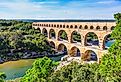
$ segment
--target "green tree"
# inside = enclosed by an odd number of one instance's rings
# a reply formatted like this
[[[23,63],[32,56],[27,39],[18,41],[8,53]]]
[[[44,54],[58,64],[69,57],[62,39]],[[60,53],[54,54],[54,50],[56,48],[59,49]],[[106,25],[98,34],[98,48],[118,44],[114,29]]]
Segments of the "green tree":
[[[0,73],[0,82],[4,82],[4,80],[6,77],[5,73],[1,72]]]
[[[104,56],[101,61],[100,68],[99,66],[99,71],[103,78],[104,77],[105,77],[105,81],[108,82],[120,82],[121,80],[121,14],[117,13],[119,14],[116,14],[114,15],[117,23],[115,28],[111,35],[112,37],[115,41],[113,45],[108,49],[108,54],[104,55]]]
[[[27,71],[26,74],[27,75],[23,75],[25,76],[21,79],[21,82],[47,82],[47,77],[51,75],[51,74],[54,70],[58,64],[58,62],[53,61],[50,59],[46,57],[43,57],[45,58],[41,58],[36,60],[35,61],[32,66],[32,68]]]

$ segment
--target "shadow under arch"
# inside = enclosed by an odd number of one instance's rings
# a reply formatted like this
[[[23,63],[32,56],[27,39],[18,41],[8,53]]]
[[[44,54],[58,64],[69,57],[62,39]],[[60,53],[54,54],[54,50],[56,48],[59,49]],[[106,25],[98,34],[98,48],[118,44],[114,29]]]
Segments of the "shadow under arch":
[[[60,41],[67,40],[68,41],[67,33],[63,30],[60,30],[58,33],[58,40]]]
[[[73,31],[71,34],[71,43],[77,43],[77,42],[81,43],[81,37],[80,33],[76,32],[78,31]]]
[[[81,60],[86,61],[98,61],[97,54],[92,50],[89,50],[85,51],[85,53],[81,56]]]
[[[99,40],[97,35],[93,32],[88,32],[85,37],[85,42],[84,40],[85,46],[93,46],[91,45],[99,46]]]
[[[69,52],[69,55],[72,57],[77,57],[81,56],[81,54],[79,48],[78,48],[74,46],[74,47],[71,48]]]
[[[49,42],[50,47],[54,48],[55,50],[55,43],[52,41]]]
[[[108,49],[115,41],[115,40],[111,38],[111,34],[107,34],[104,38],[103,43],[103,47],[102,45],[103,49],[107,50],[105,49]]]
[[[54,29],[50,29],[49,34],[49,38],[51,39],[55,39],[56,38],[56,34]]]
[[[42,30],[42,34],[46,36],[47,37],[48,37],[48,33],[46,29],[44,27]]]
[[[57,50],[59,52],[62,54],[68,55],[66,54],[68,54],[67,47],[63,44],[62,43],[58,45]]]

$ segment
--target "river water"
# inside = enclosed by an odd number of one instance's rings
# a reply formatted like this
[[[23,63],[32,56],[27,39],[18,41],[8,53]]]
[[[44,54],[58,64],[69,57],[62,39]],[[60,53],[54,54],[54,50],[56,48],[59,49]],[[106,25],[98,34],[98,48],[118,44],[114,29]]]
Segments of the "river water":
[[[23,76],[27,70],[28,69],[32,67],[32,63],[33,63],[35,59],[23,59],[25,60],[12,61],[6,62],[2,64],[0,64],[0,72],[5,72],[5,73],[7,76],[6,80],[8,80],[18,78]],[[56,61],[59,61],[60,60],[62,56],[57,56],[59,57],[52,57],[50,58]]]

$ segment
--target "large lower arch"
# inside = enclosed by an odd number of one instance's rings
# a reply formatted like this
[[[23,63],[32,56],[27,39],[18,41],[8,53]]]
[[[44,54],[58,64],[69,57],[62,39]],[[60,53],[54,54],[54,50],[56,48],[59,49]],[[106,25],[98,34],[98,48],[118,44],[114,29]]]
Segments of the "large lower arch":
[[[86,61],[98,61],[97,55],[94,51],[90,50],[89,50],[85,51],[85,53],[81,56],[81,60]]]
[[[56,38],[56,34],[54,30],[55,29],[50,29],[49,34],[49,38],[51,39],[55,39]]]
[[[48,33],[46,29],[44,27],[42,30],[42,34],[43,34],[47,37],[48,37]]]
[[[88,32],[85,37],[85,46],[93,46],[91,45],[99,46],[99,42],[98,37],[94,32]]]
[[[55,43],[52,41],[49,42],[50,47],[54,48],[55,50]]]
[[[63,44],[62,43],[58,45],[57,51],[62,53],[66,55],[68,54],[67,47]]]
[[[80,50],[76,47],[74,45],[74,48],[73,46],[69,52],[69,55],[73,57],[79,57],[81,55]]]
[[[107,49],[114,43],[114,39],[112,39],[110,34],[109,34],[105,36],[103,42],[103,49]]]
[[[63,30],[60,30],[58,33],[58,39],[59,41],[66,40],[68,41],[67,33]]]
[[[81,43],[81,36],[77,31],[73,31],[71,35],[71,42],[73,43],[77,43],[77,42]]]

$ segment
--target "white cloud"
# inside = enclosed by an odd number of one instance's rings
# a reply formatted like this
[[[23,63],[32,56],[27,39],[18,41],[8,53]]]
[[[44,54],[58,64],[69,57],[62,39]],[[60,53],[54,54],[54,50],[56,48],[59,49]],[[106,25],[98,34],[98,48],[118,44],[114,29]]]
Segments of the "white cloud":
[[[96,3],[103,4],[111,4],[115,2],[115,0],[107,0],[105,1],[99,1]]]

